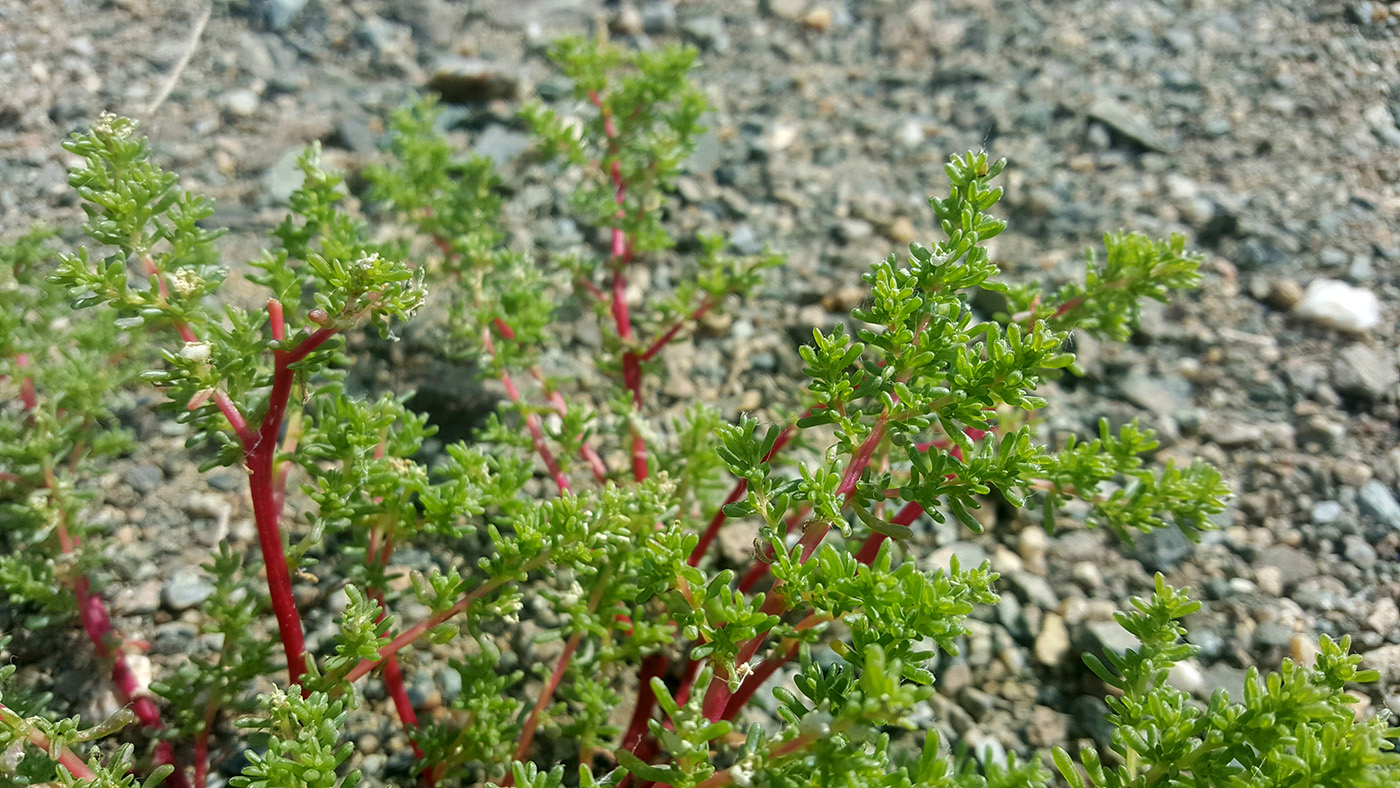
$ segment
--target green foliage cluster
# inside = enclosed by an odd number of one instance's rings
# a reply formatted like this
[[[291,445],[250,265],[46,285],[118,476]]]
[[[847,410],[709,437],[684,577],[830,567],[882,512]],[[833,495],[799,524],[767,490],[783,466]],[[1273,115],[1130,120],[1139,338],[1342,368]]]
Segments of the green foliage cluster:
[[[1151,467],[1154,436],[1134,424],[1051,448],[1032,427],[1042,384],[1073,366],[1070,331],[1124,340],[1135,326],[1138,300],[1196,284],[1199,260],[1181,242],[1111,234],[1103,264],[1090,255],[1084,283],[1047,294],[1002,282],[984,244],[1006,228],[993,214],[1003,162],[976,151],[948,161],[948,197],[929,200],[945,238],[875,263],[864,277],[872,297],[851,315],[864,327],[818,330],[800,351],[808,380],[802,415],[766,429],[698,402],[672,424],[649,417],[661,353],[706,315],[751,292],[778,256],[730,257],[721,238],[698,237],[684,255],[667,227],[669,188],[700,133],[705,101],[690,81],[695,52],[677,47],[639,54],[584,40],[564,40],[552,56],[574,87],[574,107],[525,109],[543,159],[580,180],[570,210],[608,242],[539,261],[506,245],[499,178],[486,160],[458,154],[439,129],[440,111],[426,100],[395,114],[391,162],[369,172],[374,194],[401,230],[386,242],[343,208],[344,186],[311,148],[299,163],[306,178],[250,278],[268,292],[265,312],[224,302],[211,205],[159,168],[130,120],[108,117],[66,145],[81,161],[69,178],[85,202],[87,235],[108,251],[67,254],[47,273],[45,239],[30,234],[0,252],[0,368],[13,402],[0,403],[0,536],[21,552],[0,560],[0,589],[39,626],[75,611],[97,643],[116,638],[89,578],[100,575],[80,493],[97,460],[126,448],[106,396],[133,376],[160,387],[210,463],[246,468],[263,563],[223,545],[207,565],[215,591],[203,609],[203,631],[220,645],[153,683],[165,719],[150,704],[89,729],[49,716],[44,697],[7,694],[0,709],[0,769],[14,785],[116,786],[206,784],[210,755],[253,743],[235,788],[342,788],[362,783],[345,730],[371,673],[382,679],[414,748],[419,785],[761,787],[809,786],[1005,788],[1048,785],[1051,763],[1073,787],[1393,785],[1400,771],[1384,721],[1355,722],[1347,685],[1372,679],[1340,643],[1324,640],[1317,664],[1250,679],[1242,704],[1218,694],[1202,707],[1163,682],[1170,665],[1191,655],[1178,623],[1195,605],[1159,577],[1155,594],[1118,618],[1143,646],[1088,665],[1111,688],[1112,747],[1002,764],[953,757],[934,733],[911,745],[912,712],[933,694],[935,651],[956,654],[968,614],[999,599],[991,566],[922,568],[905,546],[918,516],[983,528],[972,512],[988,501],[1044,508],[1047,526],[1070,498],[1090,504],[1091,521],[1124,536],[1169,526],[1195,537],[1224,506],[1227,489],[1209,465]],[[508,396],[476,442],[452,444],[426,464],[423,444],[436,430],[399,395],[353,397],[344,386],[344,332],[411,318],[431,288],[446,306],[445,354],[478,362]],[[589,396],[539,370],[559,299],[589,304],[608,338],[596,367],[612,385]],[[408,655],[426,642],[453,645],[462,689],[442,715],[418,720],[404,690]],[[290,574],[346,595],[334,642],[307,650]],[[752,564],[736,573],[708,556],[716,531],[741,518],[758,525]],[[524,671],[502,667],[522,617],[559,650],[553,662]],[[681,261],[671,291],[628,303],[629,275],[662,253]],[[77,755],[74,748],[134,721],[154,751]],[[396,592],[393,551],[430,544],[442,560]],[[1009,313],[980,321],[969,304],[974,289],[1005,292]],[[743,713],[760,691],[776,698],[777,720],[764,725]],[[281,515],[289,489],[310,504],[295,523]],[[105,308],[97,319],[69,319],[64,303]],[[410,595],[426,613],[411,621],[399,614]],[[260,623],[274,618],[285,664]],[[143,343],[167,346],[152,364]]]

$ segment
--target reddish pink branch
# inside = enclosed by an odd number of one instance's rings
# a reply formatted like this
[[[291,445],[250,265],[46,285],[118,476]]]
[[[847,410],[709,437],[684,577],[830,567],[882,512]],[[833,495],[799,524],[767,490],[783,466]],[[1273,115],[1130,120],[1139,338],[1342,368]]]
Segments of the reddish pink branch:
[[[397,658],[391,655],[385,662],[384,681],[406,733],[419,725]],[[416,758],[421,760],[425,755],[416,738],[410,734],[409,739]],[[385,617],[381,609],[380,621]]]
[[[661,677],[669,664],[669,659],[665,653],[657,653],[646,656],[643,660],[639,677],[639,696],[634,708],[628,727],[621,741],[621,746],[625,749],[635,752],[647,732],[647,723],[651,717],[656,701],[655,693],[651,685],[651,679]],[[679,704],[685,702],[678,699]]]
[[[194,788],[206,788],[209,763],[208,753],[209,741],[216,718],[218,708],[216,704],[211,701],[206,707],[204,726],[195,737],[194,752]]]
[[[635,424],[630,428],[631,440],[631,448],[630,455],[634,478],[638,482],[644,481],[648,477],[649,473],[645,443]]]
[[[228,421],[244,448],[245,452],[252,448],[257,442],[257,434],[249,427],[241,413],[227,394],[221,390],[216,390],[212,395],[217,405]]]
[[[37,407],[37,394],[33,378],[27,375],[21,379],[20,390],[23,409],[27,411],[34,411]],[[17,368],[22,370],[28,368],[30,362],[27,354],[19,353],[15,356]]]
[[[625,270],[632,262],[635,247],[620,225],[611,229],[612,295],[610,309],[621,341],[626,345],[633,340],[633,332],[626,297],[627,280]],[[634,407],[640,411],[642,403],[642,386],[641,359],[635,350],[625,349],[621,361],[624,385],[632,395]],[[630,459],[635,480],[641,482],[649,476],[645,441],[634,424],[630,429]],[[625,203],[627,187],[619,159],[613,158],[607,169],[614,187],[614,200],[618,207],[615,216],[619,223],[626,217]],[[618,130],[610,109],[606,107],[597,91],[590,91],[590,100],[599,110],[602,117],[610,155],[616,156]]]
[[[156,265],[154,260],[148,253],[141,258],[148,275],[155,280],[162,301],[169,302],[169,291],[163,275]],[[172,319],[173,326],[182,340],[188,343],[198,342],[197,337],[191,327],[182,320]]]
[[[818,738],[816,734],[804,733],[793,739],[783,743],[771,750],[767,756],[770,761],[785,757],[799,751],[813,743]],[[710,777],[698,784],[697,788],[723,788],[736,782],[731,768],[717,772]]]
[[[284,549],[280,521],[281,507],[278,500],[277,479],[274,466],[280,430],[285,416],[296,374],[290,366],[302,360],[337,333],[337,329],[323,326],[307,336],[290,351],[274,350],[274,373],[266,412],[259,427],[254,445],[244,453],[249,476],[250,492],[271,601],[286,659],[290,684],[298,684],[306,668],[303,629],[292,591],[289,568]],[[270,316],[275,318],[281,306],[274,300],[269,303]]]
[[[608,295],[592,281],[585,279],[579,279],[579,284],[593,296],[598,302],[608,302]]]
[[[713,517],[688,559],[689,566],[697,566],[727,519],[724,509],[727,505],[738,502],[747,493],[747,480],[740,479],[736,484]],[[779,435],[770,449],[763,457],[763,462],[769,462],[775,454],[787,445],[796,433],[796,424],[790,424]]]
[[[729,699],[722,713],[722,719],[733,720],[758,690],[784,665],[790,661],[797,655],[800,645],[795,641],[789,648],[780,654],[764,660],[744,679],[739,688]]]
[[[524,761],[527,756],[537,728],[540,716],[550,704],[567,668],[580,643],[583,631],[577,629],[567,641],[563,651],[558,659],[550,676],[526,720],[513,757],[517,761]],[[508,775],[504,784],[506,788],[514,784],[513,775]]]
[[[774,549],[771,544],[763,544],[760,548],[757,561],[752,564],[742,577],[736,587],[742,593],[749,593],[753,588],[771,569],[771,562],[776,558]],[[805,506],[788,517],[784,525],[784,541],[794,527],[805,521],[811,510],[810,506]]]
[[[511,578],[505,577],[497,577],[482,584],[466,594],[454,605],[427,618],[400,634],[388,644],[380,648],[376,659],[364,659],[346,675],[346,681],[353,682],[366,675],[385,663],[388,658],[415,642],[430,630],[449,620],[464,611],[473,603],[509,582]],[[527,573],[537,568],[549,558],[548,552],[526,562],[519,570],[519,573]]]
[[[255,449],[246,459],[249,476],[250,491],[261,552],[264,560],[268,589],[286,659],[290,684],[297,684],[306,667],[304,660],[304,637],[299,613],[293,596],[289,571],[283,545],[276,498],[273,459],[275,443],[269,441]]]
[[[888,410],[880,416],[870,434],[854,453],[836,493],[845,497],[845,501],[849,502],[853,496],[861,475],[870,462],[887,429],[888,415]],[[731,694],[727,682],[717,681],[711,684],[702,707],[706,718],[715,721],[724,710]],[[811,524],[799,540],[799,561],[805,563],[812,555],[831,528],[831,524],[819,521]],[[750,639],[740,650],[736,659],[736,665],[746,664],[755,655],[766,639],[768,633],[763,632]],[[788,609],[781,595],[770,592],[761,609],[765,612],[779,616]]]
[[[279,300],[273,298],[268,301],[267,307],[269,315],[269,326],[271,335],[274,341],[285,341],[286,325],[284,315],[284,309]]]
[[[527,428],[530,434],[533,447],[544,463],[548,472],[562,493],[569,493],[571,489],[567,479],[552,452],[548,447],[538,415],[534,413],[526,413],[524,417]],[[521,395],[508,371],[502,366],[499,376],[512,403],[520,404],[522,400]],[[498,354],[489,329],[482,331],[483,344],[488,354],[494,357]]]
[[[579,454],[581,458],[589,468],[596,481],[600,484],[604,484],[607,479],[607,466],[599,454],[586,442],[581,442],[579,449]],[[546,390],[546,399],[561,418],[567,417],[568,405],[562,394],[549,388],[539,367],[535,366],[530,369],[531,374]]]
[[[700,306],[685,317],[679,319],[665,332],[659,338],[653,342],[641,356],[641,361],[648,361],[660,352],[683,328],[686,322],[698,320],[718,305],[718,302],[707,296],[702,302]]]
[[[92,593],[90,577],[81,573],[72,582],[71,587],[76,599],[80,621],[99,658],[112,663],[111,680],[118,698],[123,704],[129,706],[141,724],[152,731],[162,730],[164,726],[160,711],[126,658],[104,602],[101,597]],[[58,522],[55,532],[61,554],[72,557],[80,542],[68,532],[66,518]],[[157,765],[175,765],[173,747],[169,741],[161,740],[155,744],[154,758]],[[171,788],[189,788],[184,773],[177,769],[170,778]],[[58,489],[52,470],[45,468],[46,483],[50,490]]]
[[[15,721],[24,728],[24,734],[28,741],[40,750],[46,753],[51,753],[54,749],[53,744],[45,734],[34,726],[23,719],[11,709],[0,703],[0,716],[6,716],[13,717]],[[96,780],[96,774],[87,766],[85,762],[67,747],[59,747],[56,761],[74,777],[80,780]]]

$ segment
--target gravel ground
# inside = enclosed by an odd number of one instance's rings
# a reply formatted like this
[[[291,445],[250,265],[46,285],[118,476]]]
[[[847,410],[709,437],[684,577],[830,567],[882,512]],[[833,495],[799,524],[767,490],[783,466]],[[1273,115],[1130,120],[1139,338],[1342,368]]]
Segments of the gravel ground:
[[[642,47],[683,40],[700,48],[711,126],[679,184],[676,215],[681,237],[716,229],[741,253],[771,245],[790,257],[756,298],[669,351],[663,404],[679,408],[699,395],[734,414],[788,404],[800,367],[793,345],[815,325],[828,326],[861,299],[857,276],[870,262],[936,230],[924,198],[945,188],[941,165],[949,153],[982,146],[1010,159],[1002,214],[1011,221],[993,256],[1013,277],[1058,282],[1074,275],[1082,250],[1118,228],[1185,235],[1208,257],[1204,286],[1167,306],[1151,305],[1129,345],[1079,344],[1087,376],[1055,385],[1046,422],[1048,439],[1137,418],[1163,434],[1161,459],[1202,457],[1221,466],[1237,497],[1200,546],[1165,531],[1130,547],[1068,523],[1052,538],[1027,521],[1004,522],[983,538],[927,525],[914,542],[932,564],[987,557],[1004,576],[1005,605],[978,618],[962,657],[940,664],[940,689],[923,720],[965,740],[1023,752],[1084,737],[1101,738],[1102,688],[1073,657],[1078,650],[1120,647],[1125,635],[1109,614],[1124,597],[1149,590],[1153,571],[1193,588],[1206,605],[1188,622],[1202,653],[1173,678],[1204,698],[1217,686],[1239,691],[1247,667],[1306,655],[1318,635],[1350,633],[1384,680],[1363,692],[1366,709],[1400,709],[1400,354],[1396,331],[1400,308],[1400,3],[1284,0],[1033,0],[1011,4],[979,0],[681,0],[619,5],[588,0],[218,3],[168,99],[150,111],[190,46],[202,7],[172,0],[0,4],[0,233],[12,236],[36,220],[71,228],[80,214],[66,183],[61,137],[108,110],[140,117],[161,159],[192,188],[216,197],[229,260],[249,259],[295,184],[291,164],[305,143],[322,140],[332,162],[354,174],[378,156],[385,114],[426,84],[448,93],[462,141],[496,160],[515,190],[509,211],[514,243],[549,253],[581,242],[548,175],[532,165],[516,111],[522,98],[563,96],[541,53],[555,34],[601,30]],[[176,432],[134,407],[144,448],[105,479],[102,511],[121,555],[111,597],[120,630],[149,638],[157,671],[194,646],[196,608],[209,589],[193,566],[221,539],[252,547],[251,514],[238,473],[195,474]],[[450,428],[477,418],[494,397],[412,333],[392,358],[364,375],[420,388],[419,404]],[[365,768],[376,780],[405,770],[403,735],[388,727],[356,731]],[[563,326],[556,370],[601,344],[596,326],[586,319]],[[420,664],[413,693],[427,710],[452,698],[451,674]],[[59,699],[92,697],[91,670],[53,676]],[[333,622],[330,607],[308,613],[313,639]],[[659,258],[651,282],[664,288],[673,262]],[[427,565],[434,557],[404,551],[402,563]],[[747,542],[733,538],[725,549],[739,559]]]

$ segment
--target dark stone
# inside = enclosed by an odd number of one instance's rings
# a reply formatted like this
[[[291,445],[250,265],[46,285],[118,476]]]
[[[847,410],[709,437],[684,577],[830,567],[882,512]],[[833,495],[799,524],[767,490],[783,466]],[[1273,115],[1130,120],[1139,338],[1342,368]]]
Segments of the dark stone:
[[[1246,271],[1277,267],[1286,262],[1287,256],[1279,247],[1269,241],[1254,237],[1250,237],[1240,243],[1234,257],[1233,261],[1240,270]]]
[[[140,465],[129,469],[122,474],[122,479],[128,486],[141,495],[147,495],[159,489],[163,485],[164,479],[161,469],[153,465]]]
[[[1092,739],[1100,749],[1107,748],[1111,743],[1115,728],[1108,719],[1109,710],[1105,702],[1099,697],[1088,695],[1080,695],[1070,705],[1070,736],[1078,738],[1087,737]]]
[[[519,71],[507,65],[482,59],[457,56],[447,56],[438,60],[426,86],[430,90],[438,92],[446,102],[464,103],[516,98],[522,91],[523,77]]]
[[[1194,551],[1194,544],[1183,535],[1179,528],[1169,526],[1156,529],[1140,536],[1136,537],[1135,555],[1145,568],[1154,572],[1171,570]]]

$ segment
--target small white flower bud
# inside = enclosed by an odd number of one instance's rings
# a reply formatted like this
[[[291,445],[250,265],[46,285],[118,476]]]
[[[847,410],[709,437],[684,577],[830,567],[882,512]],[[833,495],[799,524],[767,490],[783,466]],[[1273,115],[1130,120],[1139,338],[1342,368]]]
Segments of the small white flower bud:
[[[207,363],[211,355],[211,345],[207,342],[186,342],[180,353],[181,358],[199,363]]]
[[[751,755],[743,758],[730,767],[729,773],[731,781],[740,788],[750,788],[758,766],[757,758]]]
[[[818,710],[809,714],[800,721],[799,728],[799,734],[820,738],[829,735],[832,718],[828,712]]]
[[[188,297],[206,283],[193,269],[183,268],[178,269],[167,276],[167,283],[171,292],[182,298]]]

